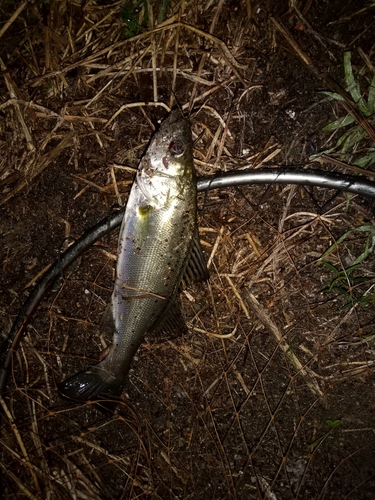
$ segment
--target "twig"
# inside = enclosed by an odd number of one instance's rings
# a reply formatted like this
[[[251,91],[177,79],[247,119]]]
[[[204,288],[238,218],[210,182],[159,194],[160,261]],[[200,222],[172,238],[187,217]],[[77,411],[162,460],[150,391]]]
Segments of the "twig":
[[[198,97],[195,98],[193,104],[187,103],[182,106],[183,111],[184,110],[188,109],[190,108],[188,107],[193,108],[196,103],[206,100],[208,96],[223,88],[226,85],[234,81],[235,79],[232,75],[231,77],[219,84],[212,87]]]
[[[5,474],[9,476],[23,493],[30,499],[33,500],[40,500],[40,497],[36,497],[19,479],[13,472],[5,467],[2,462],[0,462],[0,466]]]
[[[244,312],[247,319],[251,318],[250,317],[249,311],[244,303],[240,294],[236,288],[233,282],[229,276],[227,275],[225,275],[225,276],[235,295],[239,301],[240,304],[242,309]]]
[[[361,47],[360,47],[357,49],[360,56],[363,60],[367,66],[369,70],[373,73],[375,73],[375,67],[372,63],[370,59],[367,54],[366,55]]]
[[[327,48],[324,42],[324,40],[326,40],[331,43],[341,48],[341,49],[345,49],[346,45],[333,39],[326,37],[321,36],[320,34],[315,31],[302,14],[296,6],[294,4],[293,8],[299,18],[306,28],[306,31],[310,33],[317,38],[317,40],[321,43],[325,50],[327,50]]]
[[[64,149],[70,145],[72,140],[74,136],[74,132],[71,132],[66,135],[58,145],[50,151],[41,157],[37,165],[33,169],[27,180],[22,180],[16,187],[0,200],[0,206],[4,205],[7,202],[16,194],[23,190],[27,186],[29,182],[42,172]]]
[[[170,109],[165,103],[161,102],[134,102],[136,103],[132,103],[126,104],[120,107],[111,117],[106,124],[104,128],[107,128],[110,124],[120,113],[126,109],[128,109],[136,107],[159,106],[164,107],[162,108],[166,109],[169,113]]]
[[[340,160],[325,154],[324,154],[319,157],[315,158],[314,157],[314,161],[321,163],[327,162],[338,166],[346,170],[352,171],[367,177],[373,180],[375,179],[375,172],[365,169],[352,165],[346,163]]]
[[[208,334],[208,336],[217,338],[226,339],[231,338],[236,334],[238,327],[238,325],[236,325],[232,331],[233,332],[231,332],[227,334],[221,334],[213,333],[202,331],[202,333],[204,333]],[[194,330],[196,330],[195,328]]]
[[[218,236],[217,237],[211,252],[211,254],[208,260],[207,264],[207,268],[209,268],[210,267],[214,257],[218,248],[218,246],[222,238],[225,228],[223,225],[222,228],[221,228]]]
[[[40,488],[38,482],[37,477],[30,461],[27,451],[12,415],[5,402],[2,396],[0,396],[0,404],[7,418],[11,428],[14,434],[23,456],[25,460],[25,462],[29,469],[35,486],[38,492],[40,492]],[[17,480],[17,484],[20,484]]]
[[[114,166],[112,164],[110,167],[110,171],[112,179],[115,192],[117,199],[117,201],[120,206],[123,206],[122,198],[121,198],[118,187],[116,177],[114,170]]]
[[[98,117],[85,116],[63,115],[57,115],[56,113],[56,117],[61,118],[66,121],[71,122],[81,122],[102,123],[106,123],[108,120],[104,118]],[[48,115],[44,113],[39,112],[35,112],[35,116],[39,118],[44,118],[51,117],[54,115]]]
[[[24,0],[18,7],[11,17],[9,19],[0,30],[0,38],[2,37],[10,26],[16,19],[22,11],[26,6],[28,4],[28,0]]]
[[[205,105],[200,106],[199,110],[197,114],[198,114],[201,109],[206,109],[216,117],[224,129],[227,127],[227,123],[226,122],[221,115],[216,109],[211,106],[207,105],[203,104]],[[228,127],[227,135],[232,138],[233,138],[233,136]]]
[[[308,370],[304,367],[285,340],[284,336],[281,335],[275,323],[273,322],[264,309],[252,293],[248,291],[248,299],[253,312],[255,313],[262,323],[275,338],[279,346],[292,363],[295,368],[298,372],[300,374],[306,378],[306,382],[312,392],[320,396],[324,395],[317,382],[308,375],[315,372]]]
[[[107,191],[105,189],[92,181],[85,179],[78,175],[74,174],[70,174],[71,176],[72,177],[78,180],[83,183],[95,188],[100,192],[106,193],[105,192]]]
[[[6,85],[8,89],[9,94],[12,99],[14,99],[14,104],[15,110],[23,132],[26,140],[27,147],[30,151],[34,151],[35,149],[32,138],[23,116],[17,102],[17,97],[16,86],[11,77],[7,72],[7,68],[2,59],[0,57],[0,68],[4,73],[4,77]]]
[[[126,40],[122,40],[117,42],[98,51],[83,59],[81,59],[59,70],[49,72],[32,80],[30,84],[34,87],[39,85],[41,81],[66,73],[78,67],[88,65],[89,63],[99,59],[103,55],[114,51],[127,44],[132,43],[168,29],[172,29],[180,27],[185,28],[207,38],[220,48],[220,49],[237,78],[246,86],[246,85],[236,68],[244,70],[247,70],[247,65],[242,65],[236,60],[227,46],[222,40],[204,31],[181,21],[169,23],[167,19],[164,23],[152,30],[140,34]],[[175,21],[175,15],[171,20]]]
[[[151,50],[152,45],[150,44],[141,54],[138,59],[134,62],[130,68],[125,74],[118,84],[114,87],[114,91],[118,90],[133,72],[136,66],[140,64],[145,55]]]

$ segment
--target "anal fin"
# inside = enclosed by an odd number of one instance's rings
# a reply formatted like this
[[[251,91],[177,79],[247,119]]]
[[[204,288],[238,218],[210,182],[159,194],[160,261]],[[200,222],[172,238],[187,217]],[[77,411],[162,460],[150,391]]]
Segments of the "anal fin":
[[[169,338],[176,338],[183,334],[187,332],[187,327],[184,319],[181,312],[177,297],[170,300],[161,318],[153,329],[150,333],[154,336],[159,339]]]

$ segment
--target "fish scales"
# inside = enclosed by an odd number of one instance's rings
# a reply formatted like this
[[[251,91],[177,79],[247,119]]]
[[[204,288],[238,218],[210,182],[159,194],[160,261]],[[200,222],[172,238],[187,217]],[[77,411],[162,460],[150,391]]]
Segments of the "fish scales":
[[[112,303],[116,335],[115,342],[118,342],[118,348],[112,351],[111,355],[116,363],[121,359],[130,361],[143,338],[138,332],[149,332],[168,304],[168,299],[174,296],[181,281],[187,258],[190,253],[195,226],[194,208],[196,203],[194,190],[188,183],[181,193],[185,195],[183,199],[175,199],[166,206],[157,210],[150,209],[146,215],[140,213],[139,206],[143,207],[142,202],[134,203],[135,210],[129,211],[129,217],[137,222],[133,228],[125,223],[125,229],[120,238],[118,253],[119,257],[115,287]],[[142,195],[137,188],[134,196]],[[127,322],[121,319],[127,317]],[[129,202],[133,205],[131,198]]]
[[[115,283],[109,308],[105,316],[107,327],[113,329],[113,343],[106,358],[98,364],[76,374],[59,384],[59,390],[65,397],[87,400],[121,395],[130,364],[145,335],[160,327],[167,318],[170,303],[175,300],[194,245],[197,232],[196,198],[197,194],[195,172],[193,163],[191,133],[188,120],[184,118],[178,109],[169,115],[153,138],[139,166],[129,197],[124,217],[120,231]]]

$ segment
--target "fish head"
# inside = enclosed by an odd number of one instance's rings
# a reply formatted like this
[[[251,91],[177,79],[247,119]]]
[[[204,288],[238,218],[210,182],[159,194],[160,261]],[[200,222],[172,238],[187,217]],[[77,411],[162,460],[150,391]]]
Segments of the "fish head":
[[[180,110],[176,109],[164,120],[159,129],[154,135],[146,152],[140,163],[137,174],[137,184],[150,205],[156,208],[167,205],[173,200],[182,195],[185,189],[190,187],[195,181],[195,174],[192,153],[192,142],[190,125],[188,120],[184,118]]]

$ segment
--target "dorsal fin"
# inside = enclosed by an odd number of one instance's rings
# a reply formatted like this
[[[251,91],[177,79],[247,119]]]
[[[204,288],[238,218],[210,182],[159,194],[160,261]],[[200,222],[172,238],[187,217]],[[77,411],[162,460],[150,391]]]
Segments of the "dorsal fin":
[[[193,240],[193,244],[190,257],[187,263],[184,274],[182,280],[182,285],[183,287],[192,282],[197,281],[207,281],[209,278],[209,274],[203,254],[199,238],[198,230],[196,227],[195,234]]]

